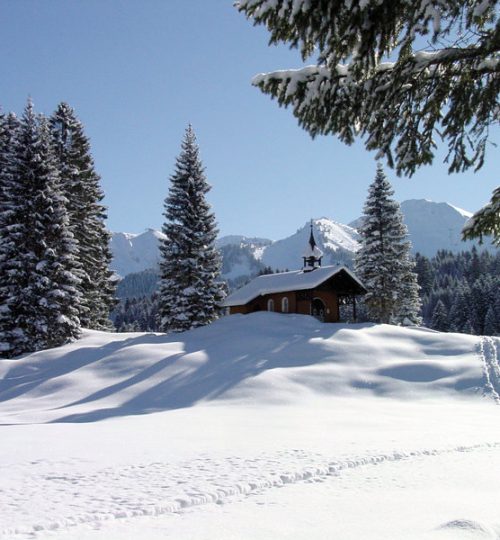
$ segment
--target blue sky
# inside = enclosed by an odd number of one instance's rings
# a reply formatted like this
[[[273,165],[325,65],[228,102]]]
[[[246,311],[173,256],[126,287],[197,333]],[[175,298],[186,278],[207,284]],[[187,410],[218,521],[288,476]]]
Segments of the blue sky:
[[[148,227],[161,228],[163,202],[185,127],[191,121],[198,138],[201,154],[212,190],[208,196],[217,217],[221,234],[241,234],[276,239],[291,234],[312,217],[326,216],[346,224],[360,215],[368,187],[375,174],[374,154],[366,152],[361,143],[348,147],[331,137],[310,138],[297,124],[290,110],[282,109],[249,83],[255,73],[301,66],[300,54],[284,47],[269,47],[267,31],[253,26],[232,5],[232,0],[1,0],[0,66],[2,77],[0,104],[4,111],[21,112],[30,94],[38,111],[50,114],[61,100],[73,105],[91,140],[97,170],[101,175],[109,217],[108,226],[113,231],[140,232]],[[499,150],[491,146],[487,163],[480,172],[449,176],[441,161],[422,169],[410,179],[398,177],[387,169],[399,202],[413,197],[449,202],[472,211],[486,203],[498,182]]]

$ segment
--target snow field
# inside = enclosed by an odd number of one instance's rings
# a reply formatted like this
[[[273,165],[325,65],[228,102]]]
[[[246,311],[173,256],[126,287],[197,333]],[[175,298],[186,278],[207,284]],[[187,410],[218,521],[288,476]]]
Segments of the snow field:
[[[270,313],[257,313],[250,316],[228,316],[207,327],[181,334],[117,334],[101,332],[88,332],[77,342],[59,348],[28,355],[21,359],[0,361],[0,422],[12,424],[38,422],[86,422],[127,415],[148,413],[187,407],[208,401],[227,400],[252,404],[295,404],[316,399],[318,395],[359,397],[363,394],[407,399],[422,398],[443,394],[454,396],[482,394],[491,390],[485,382],[484,365],[477,352],[480,338],[461,334],[443,334],[423,329],[366,324],[322,324],[311,317]],[[489,378],[497,376],[489,370]]]
[[[141,418],[82,425],[79,434],[76,426],[66,425],[37,426],[47,435],[52,434],[50,443],[44,448],[20,446],[29,439],[41,441],[40,433],[33,432],[32,425],[6,429],[6,443],[13,434],[12,449],[19,444],[24,460],[19,460],[12,450],[2,457],[2,489],[0,493],[0,539],[50,538],[53,531],[60,531],[63,538],[83,525],[102,529],[103,538],[114,538],[105,525],[112,525],[117,520],[133,520],[144,515],[152,517],[181,512],[202,505],[229,503],[244,496],[260,494],[270,489],[305,482],[320,482],[345,476],[359,469],[361,477],[370,478],[372,468],[384,464],[404,462],[411,468],[413,463],[426,460],[442,462],[449,456],[465,453],[474,455],[477,460],[493,451],[499,457],[500,441],[467,444],[470,440],[487,435],[484,429],[472,430],[467,418],[457,427],[462,436],[450,429],[439,439],[434,431],[445,425],[441,417],[431,429],[422,427],[437,411],[437,404],[401,407],[409,415],[406,426],[396,425],[388,403],[382,407],[372,402],[362,409],[354,401],[349,413],[349,400],[336,403],[346,418],[335,417],[328,423],[325,419],[334,412],[323,409],[320,402],[318,410],[302,411],[302,419],[306,424],[300,433],[300,408],[279,414],[269,422],[260,417],[266,411],[237,409],[228,414],[222,407],[200,407],[198,419],[186,413],[170,422],[167,412],[150,416],[146,426],[141,426]],[[189,417],[194,425],[183,441],[169,446],[170,435],[177,435]],[[371,411],[375,419],[355,424],[362,410]],[[452,405],[462,419],[469,406],[460,402]],[[418,447],[426,440],[440,441],[441,447]],[[293,448],[302,437],[309,443],[305,449]],[[486,407],[480,425],[497,407]],[[252,427],[248,430],[236,424],[245,418]],[[208,441],[203,437],[203,425],[213,434]],[[107,444],[100,443],[107,426],[109,430]],[[443,443],[458,439],[466,443],[455,446]],[[376,451],[397,444],[401,450]],[[221,437],[221,424],[227,424],[226,436]],[[315,413],[322,418],[315,424],[310,421]],[[471,415],[479,413],[483,409],[472,406]],[[364,436],[356,436],[356,430],[366,428]],[[407,436],[416,430],[422,438]],[[158,436],[151,435],[163,428],[165,432]],[[331,428],[327,437],[320,429]],[[364,449],[363,456],[355,453],[360,447]],[[195,445],[198,440],[202,448],[199,452]],[[422,419],[412,418],[421,413]]]
[[[328,325],[307,317],[263,313],[250,316],[232,316],[205,328],[177,335],[86,333],[82,339],[67,346],[0,363],[0,539],[129,540],[143,539],[224,540],[305,539],[327,537],[349,540],[498,538],[500,483],[494,478],[500,467],[498,416],[498,340],[385,325]]]
[[[115,466],[82,471],[76,462],[31,462],[31,467],[21,469],[22,478],[12,478],[12,488],[5,485],[0,494],[0,506],[3,510],[2,521],[11,525],[0,532],[0,538],[32,538],[48,531],[63,531],[84,524],[96,527],[103,522],[141,516],[156,516],[178,512],[184,509],[206,504],[230,502],[235,496],[246,495],[272,488],[305,481],[321,481],[328,477],[341,475],[353,469],[368,468],[385,463],[413,460],[466,452],[498,451],[500,442],[450,448],[433,448],[410,451],[397,451],[330,461],[323,455],[295,449],[251,458],[232,456],[217,460],[207,455],[201,455],[195,459],[173,465],[168,462],[139,463],[119,467]]]

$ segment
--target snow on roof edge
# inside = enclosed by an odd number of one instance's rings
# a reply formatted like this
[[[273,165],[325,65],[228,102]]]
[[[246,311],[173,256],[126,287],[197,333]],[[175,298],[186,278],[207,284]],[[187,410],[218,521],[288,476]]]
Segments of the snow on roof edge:
[[[268,274],[257,277],[227,297],[221,306],[226,307],[232,307],[246,304],[259,296],[295,290],[305,290],[313,288],[317,286],[333,276],[343,270],[361,287],[366,290],[361,281],[345,266],[332,266],[320,267],[308,272],[301,270],[286,272],[275,274]],[[271,280],[278,283],[273,285],[272,283],[266,287],[263,282]],[[295,280],[289,279],[284,280],[283,278],[289,278],[294,276],[299,278]],[[301,279],[303,275],[310,279]],[[279,281],[283,282],[280,287]]]

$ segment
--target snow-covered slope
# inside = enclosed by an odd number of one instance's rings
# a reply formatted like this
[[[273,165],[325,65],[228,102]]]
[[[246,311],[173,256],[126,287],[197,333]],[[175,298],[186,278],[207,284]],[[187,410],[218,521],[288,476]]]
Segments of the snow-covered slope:
[[[450,394],[463,392],[483,394],[487,385],[483,372],[485,368],[476,352],[482,338],[458,334],[443,334],[423,329],[390,326],[323,324],[308,316],[258,313],[250,315],[226,317],[207,327],[174,336],[146,334],[120,334],[89,332],[78,342],[53,350],[32,354],[18,360],[2,360],[0,367],[2,386],[0,411],[4,421],[91,421],[110,417],[188,407],[207,400],[248,400],[252,402],[288,403],[314,394],[349,395],[361,393],[399,397],[419,396],[443,392]]]
[[[271,240],[262,238],[250,238],[239,235],[231,235],[222,237],[217,240],[217,246],[220,250],[223,258],[222,277],[232,285],[237,286],[242,281],[257,274],[265,266],[261,263],[262,253],[272,242]]]
[[[406,200],[401,205],[405,222],[408,228],[413,246],[413,251],[428,256],[433,256],[439,249],[445,249],[455,252],[469,249],[478,243],[469,241],[465,242],[461,241],[461,232],[465,223],[473,214],[445,202],[439,203],[426,200]],[[492,248],[489,243],[485,241],[484,248]]]
[[[122,277],[128,274],[140,272],[147,269],[156,268],[159,260],[159,242],[164,236],[162,232],[152,229],[148,229],[143,233],[139,234],[125,233],[113,233],[111,238],[110,247],[113,258],[110,268]]]
[[[73,344],[11,360],[0,360],[0,540],[160,540],[171,538],[234,540],[337,538],[344,540],[435,540],[498,539],[500,487],[494,472],[500,469],[499,409],[494,400],[499,390],[498,339],[389,326],[322,324],[310,317],[259,313],[225,318],[208,327],[177,335],[89,333]]]
[[[239,235],[228,235],[218,239],[216,243],[217,247],[221,248],[225,246],[236,246],[245,247],[249,249],[256,260],[261,260],[263,250],[272,243],[272,240],[264,238],[252,237],[252,238]]]

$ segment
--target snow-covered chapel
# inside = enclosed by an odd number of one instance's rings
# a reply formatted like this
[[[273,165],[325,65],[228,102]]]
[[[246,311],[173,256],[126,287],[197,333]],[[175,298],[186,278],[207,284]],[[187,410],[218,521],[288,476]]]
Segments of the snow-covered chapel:
[[[323,253],[316,244],[311,223],[311,230],[309,240],[302,256],[303,260],[303,265],[301,270],[259,276],[227,297],[223,305],[228,308],[229,314],[246,314],[258,311],[274,311],[284,313],[291,313],[312,315],[325,322],[340,322],[340,305],[351,305],[353,310],[353,316],[356,320],[356,296],[367,293],[366,289],[356,276],[346,267],[337,265],[329,266],[321,266]]]

